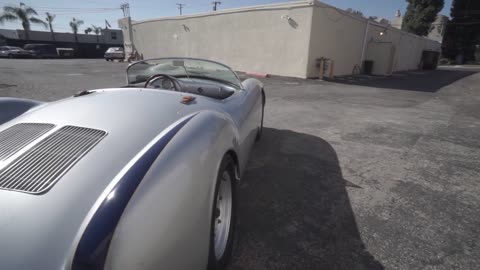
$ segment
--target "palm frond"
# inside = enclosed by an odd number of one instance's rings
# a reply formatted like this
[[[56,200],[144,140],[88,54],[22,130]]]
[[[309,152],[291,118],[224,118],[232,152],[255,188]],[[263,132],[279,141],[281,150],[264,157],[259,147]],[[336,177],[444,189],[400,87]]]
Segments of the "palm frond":
[[[7,13],[17,14],[19,10],[21,10],[20,8],[12,6],[4,6],[3,9],[4,12]]]
[[[26,7],[25,6],[24,11],[27,15],[38,15],[37,11],[30,7]]]
[[[18,17],[22,22],[28,21],[28,16],[23,9],[19,8],[18,9],[17,7],[16,12],[14,15]]]
[[[74,33],[77,33],[78,31],[79,26],[83,24],[84,23],[83,20],[78,20],[74,17],[70,23],[69,23],[71,28]]]
[[[42,20],[35,17],[30,17],[29,20],[32,23],[43,25],[46,29],[48,26],[48,24]]]
[[[101,30],[101,27],[95,26],[96,25],[91,25],[91,28],[93,32],[97,35],[100,34]]]
[[[0,23],[9,22],[14,22],[18,20],[18,17],[15,16],[11,14],[6,13],[8,14],[4,14],[0,16]]]
[[[55,14],[52,14],[48,12],[44,13],[46,14],[46,21],[52,23],[56,16]]]

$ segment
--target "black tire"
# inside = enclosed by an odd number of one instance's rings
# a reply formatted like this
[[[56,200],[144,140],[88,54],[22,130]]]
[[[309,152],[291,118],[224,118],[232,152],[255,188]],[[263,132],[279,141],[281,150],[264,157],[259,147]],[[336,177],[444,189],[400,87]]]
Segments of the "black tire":
[[[236,208],[237,200],[236,196],[235,163],[231,156],[227,154],[223,159],[217,176],[217,180],[215,188],[214,198],[211,221],[210,226],[210,240],[209,251],[208,270],[224,270],[231,257],[233,246],[235,230],[236,218]],[[229,174],[231,183],[232,203],[232,212],[229,231],[228,235],[227,242],[223,256],[219,259],[216,258],[214,248],[215,245],[214,240],[215,216],[217,205],[217,201],[216,199],[219,191],[220,181],[222,181],[222,176],[225,171]]]
[[[13,55],[9,54],[8,57],[9,59],[13,59],[14,58]]]
[[[105,59],[107,62],[111,60],[108,59]]]
[[[264,91],[262,88],[262,114],[260,127],[258,129],[257,135],[255,139],[255,141],[259,141],[261,139],[263,131],[264,118],[264,114],[265,104],[266,100]]]

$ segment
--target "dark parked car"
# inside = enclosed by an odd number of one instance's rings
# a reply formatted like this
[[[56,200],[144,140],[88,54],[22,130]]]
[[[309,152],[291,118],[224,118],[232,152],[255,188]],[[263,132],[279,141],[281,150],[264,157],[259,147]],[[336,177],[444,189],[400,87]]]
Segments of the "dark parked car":
[[[0,57],[17,58],[28,58],[32,57],[32,56],[31,52],[23,49],[19,47],[9,46],[1,46],[0,49]]]
[[[30,51],[33,57],[36,58],[58,58],[59,56],[57,52],[57,48],[54,45],[50,44],[26,44],[23,49]]]

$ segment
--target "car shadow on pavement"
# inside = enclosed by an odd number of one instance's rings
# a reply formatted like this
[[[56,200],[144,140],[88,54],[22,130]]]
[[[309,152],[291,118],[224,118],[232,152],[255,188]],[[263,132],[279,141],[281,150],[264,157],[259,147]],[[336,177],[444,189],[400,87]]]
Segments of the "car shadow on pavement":
[[[366,269],[375,270],[384,268],[365,248],[359,233],[346,188],[361,188],[343,179],[336,152],[330,144],[321,138],[285,130],[266,128],[261,141],[256,146],[245,174],[238,188],[238,212],[236,240],[230,270],[251,269],[332,269],[345,270]]]
[[[329,79],[330,82],[352,85],[364,86],[368,87],[381,88],[427,92],[436,92],[442,88],[453,83],[458,80],[476,73],[475,71],[467,70],[453,70],[441,69],[443,70],[425,71],[412,71],[395,73],[389,76],[372,76],[364,75],[342,76],[336,77],[333,79]]]

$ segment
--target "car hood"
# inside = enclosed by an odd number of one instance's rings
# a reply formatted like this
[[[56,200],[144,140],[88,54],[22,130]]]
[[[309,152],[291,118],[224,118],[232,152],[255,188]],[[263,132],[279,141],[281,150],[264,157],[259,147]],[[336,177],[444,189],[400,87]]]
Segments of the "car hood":
[[[3,269],[60,269],[71,254],[72,244],[83,220],[98,198],[112,180],[128,162],[156,136],[179,119],[196,111],[212,106],[220,101],[199,97],[193,105],[185,105],[181,103],[182,92],[156,91],[141,89],[111,89],[98,91],[82,96],[74,97],[39,106],[19,117],[0,126],[0,131],[19,123],[46,123],[53,124],[57,127],[68,125],[103,130],[107,135],[60,178],[58,182],[45,194],[37,195],[5,190],[0,190],[0,263]]]

